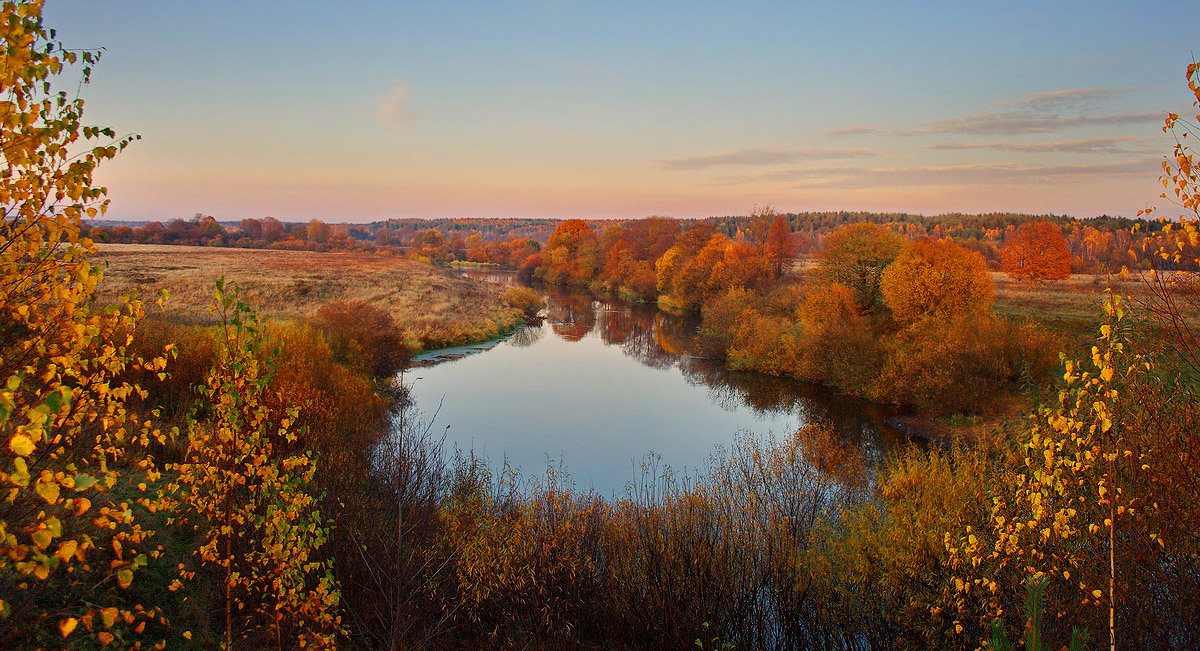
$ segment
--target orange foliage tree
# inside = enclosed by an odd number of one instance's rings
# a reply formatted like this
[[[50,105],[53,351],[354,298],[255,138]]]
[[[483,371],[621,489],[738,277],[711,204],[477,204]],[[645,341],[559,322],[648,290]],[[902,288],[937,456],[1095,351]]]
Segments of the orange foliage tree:
[[[646,219],[614,224],[604,229],[601,239],[601,248],[604,252],[604,262],[601,277],[605,287],[637,300],[651,300],[656,296],[657,282],[655,262],[672,245],[680,230],[677,221],[659,217],[652,217]]]
[[[883,272],[880,284],[884,302],[898,322],[909,325],[927,317],[946,319],[971,313],[985,313],[990,309],[993,297],[993,284],[982,255],[947,241],[909,242],[898,257]]]
[[[584,220],[570,219],[559,224],[549,239],[541,255],[543,264],[535,273],[548,282],[558,284],[583,285],[593,280],[601,265],[599,243],[596,234]]]
[[[1052,281],[1069,278],[1071,270],[1071,254],[1064,236],[1057,225],[1046,221],[1023,223],[1001,251],[1002,267],[1012,278],[1034,282]]]
[[[689,311],[699,309],[704,302],[733,287],[757,288],[771,276],[766,259],[759,248],[744,241],[735,241],[719,233],[711,236],[704,245],[692,255],[686,242],[678,243],[666,251],[656,264],[660,301],[664,306]]]
[[[766,240],[763,245],[763,249],[775,277],[781,277],[787,265],[794,259],[796,252],[796,246],[792,239],[790,230],[786,221],[782,216],[778,216],[772,223],[766,235]]]

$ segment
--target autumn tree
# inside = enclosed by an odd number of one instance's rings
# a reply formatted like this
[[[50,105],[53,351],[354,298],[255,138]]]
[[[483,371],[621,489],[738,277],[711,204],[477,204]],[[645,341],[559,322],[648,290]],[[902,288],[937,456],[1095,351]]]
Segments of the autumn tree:
[[[1071,265],[1071,254],[1065,238],[1057,225],[1046,221],[1023,223],[1001,251],[1002,267],[1013,279],[1026,280],[1036,283],[1064,279],[1070,277]]]
[[[1175,113],[1169,113],[1163,125],[1163,133],[1171,133],[1175,138],[1176,143],[1170,156],[1164,158],[1162,163],[1163,175],[1162,179],[1165,190],[1159,197],[1175,201],[1194,220],[1200,217],[1200,158],[1188,143],[1189,135],[1194,141],[1200,128],[1200,112],[1196,112],[1192,121]],[[1186,76],[1188,87],[1195,98],[1193,109],[1200,110],[1200,64],[1192,63],[1187,67]]]
[[[884,302],[897,321],[903,324],[911,324],[928,317],[948,320],[964,314],[987,313],[990,309],[994,292],[992,280],[981,255],[946,240],[908,242],[899,256],[883,271],[880,287]]]
[[[1135,573],[1147,572],[1162,560],[1137,553],[1138,548],[1155,552],[1162,546],[1161,529],[1147,528],[1146,516],[1158,509],[1154,494],[1140,494],[1135,485],[1159,460],[1152,450],[1134,444],[1135,408],[1128,401],[1131,386],[1139,385],[1153,365],[1131,345],[1122,297],[1107,289],[1103,303],[1106,318],[1089,361],[1066,361],[1063,388],[1057,405],[1042,409],[1023,441],[1022,461],[997,483],[989,527],[949,533],[945,541],[955,573],[953,605],[963,618],[958,625],[982,633],[996,617],[1011,616],[1017,586],[1045,578],[1058,598],[1053,607],[1056,623],[1106,630],[1110,648],[1117,648],[1117,610],[1133,582],[1127,559],[1144,558],[1149,567]],[[1151,603],[1161,600],[1153,592],[1148,596]]]
[[[777,216],[771,225],[766,235],[766,240],[763,245],[763,250],[775,277],[783,276],[785,268],[789,265],[796,255],[796,247],[791,236],[791,232],[786,220],[781,216]]]
[[[675,309],[687,311],[697,310],[707,300],[735,287],[757,288],[770,277],[768,265],[759,248],[746,242],[733,240],[718,232],[712,235],[703,247],[691,254],[688,246],[678,243],[661,256],[656,264],[657,284],[661,293],[660,304]]]
[[[222,644],[225,649],[244,644],[282,646],[285,639],[302,647],[334,648],[336,637],[344,631],[336,611],[340,597],[329,562],[317,554],[329,534],[309,487],[315,468],[311,453],[282,456],[273,451],[277,443],[295,443],[298,434],[291,427],[297,416],[295,408],[275,423],[263,398],[271,377],[271,368],[260,359],[262,329],[254,310],[239,300],[236,288],[226,289],[223,278],[218,283],[212,308],[218,317],[217,358],[201,394],[215,414],[211,422],[194,422],[188,430],[188,446],[183,462],[174,468],[178,477],[167,486],[178,522],[195,530],[201,542],[193,554],[201,567],[180,566],[180,578],[171,584],[171,590],[182,590],[201,573],[218,575],[222,591]]]
[[[903,245],[903,238],[883,227],[867,221],[843,226],[826,238],[819,257],[818,276],[827,283],[839,283],[854,290],[857,303],[863,310],[872,311],[881,305],[880,283],[884,270],[899,255]]]
[[[317,243],[324,243],[328,241],[332,233],[330,226],[324,222],[318,219],[312,219],[307,228],[306,234],[309,241]]]
[[[800,341],[800,362],[797,375],[802,378],[821,381],[839,388],[849,393],[862,393],[869,381],[878,371],[881,359],[877,338],[871,331],[866,319],[860,313],[853,290],[845,286],[835,283],[827,287],[810,293],[796,311],[795,316],[803,331]]]
[[[270,243],[278,241],[284,237],[284,227],[282,223],[274,217],[269,216],[262,219],[262,236],[265,242]]]
[[[87,83],[99,52],[66,50],[43,23],[41,2],[3,2],[0,8],[0,340],[0,638],[1,647],[110,644],[118,638],[131,645],[156,610],[153,604],[136,604],[127,596],[136,572],[159,553],[147,548],[151,532],[142,527],[146,510],[155,507],[151,488],[160,476],[147,447],[160,435],[128,408],[129,401],[145,392],[122,378],[135,369],[162,372],[164,359],[141,360],[130,352],[131,333],[144,311],[137,300],[102,308],[93,302],[102,271],[87,261],[96,246],[81,233],[82,219],[104,214],[106,189],[92,185],[97,165],[112,158],[134,138],[117,138],[111,129],[83,124],[83,100],[55,89],[60,75],[71,66],[82,66],[81,86]]]
[[[412,238],[409,253],[410,257],[422,261],[435,264],[446,262],[450,259],[450,249],[443,234],[435,229],[427,229]]]
[[[252,218],[245,218],[239,223],[239,227],[243,235],[251,240],[252,242],[261,241],[263,237],[263,226],[262,221]]]
[[[601,267],[599,241],[595,232],[584,220],[570,219],[560,223],[548,240],[542,252],[542,266],[537,273],[548,282],[557,284],[584,285],[593,279]]]

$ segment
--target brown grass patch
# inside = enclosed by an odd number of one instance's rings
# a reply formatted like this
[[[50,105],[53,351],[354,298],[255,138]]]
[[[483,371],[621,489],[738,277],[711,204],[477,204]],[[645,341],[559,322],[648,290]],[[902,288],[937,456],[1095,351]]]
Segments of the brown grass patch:
[[[363,301],[389,311],[406,334],[409,345],[418,350],[490,339],[510,330],[521,320],[519,311],[504,304],[502,287],[458,276],[454,272],[394,256],[352,252],[313,252],[128,244],[103,244],[96,258],[105,268],[105,276],[99,288],[98,301],[111,302],[123,295],[135,295],[151,303],[165,288],[170,293],[162,315],[175,322],[204,324],[213,322],[208,310],[216,279],[222,276],[241,287],[243,298],[267,318],[292,320],[310,318],[324,303],[335,300]]]

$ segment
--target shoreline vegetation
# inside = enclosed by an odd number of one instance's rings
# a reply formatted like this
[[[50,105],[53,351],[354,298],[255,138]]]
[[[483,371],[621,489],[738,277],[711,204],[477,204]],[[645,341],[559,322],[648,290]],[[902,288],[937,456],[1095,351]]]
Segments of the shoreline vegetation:
[[[466,453],[449,460],[436,433],[392,381],[410,346],[477,338],[538,311],[538,292],[481,287],[419,262],[450,262],[457,246],[434,228],[416,234],[405,259],[324,252],[319,270],[286,253],[98,249],[89,223],[108,207],[92,172],[137,140],[83,122],[83,100],[55,89],[85,87],[101,52],[66,49],[43,24],[41,2],[4,2],[0,24],[4,216],[0,234],[0,647],[311,648],[507,647],[1008,648],[1012,636],[1054,647],[1085,637],[1113,648],[1200,647],[1200,467],[1194,459],[1200,420],[1200,161],[1188,145],[1200,120],[1200,65],[1187,66],[1196,121],[1169,114],[1163,127],[1178,137],[1163,166],[1166,194],[1186,212],[1181,220],[1098,222],[1093,226],[998,216],[972,238],[964,218],[930,219],[757,215],[687,223],[657,218],[594,226],[576,219],[556,223],[541,246],[534,221],[510,221],[507,235],[461,237],[463,258],[502,262],[545,282],[607,289],[697,315],[713,349],[737,368],[816,379],[849,392],[919,405],[971,426],[967,414],[1025,392],[1039,400],[1026,416],[971,440],[899,452],[869,477],[861,453],[818,422],[776,441],[737,437],[695,476],[677,477],[650,459],[628,496],[610,500],[574,491],[561,468],[522,478]],[[1140,271],[1136,293],[1100,287],[1095,320],[1060,334],[997,317],[990,263],[1035,285],[1081,269],[1079,264]],[[275,248],[329,249],[353,236],[319,222],[289,229],[264,220],[239,226],[238,241],[274,240]],[[163,242],[176,234],[231,237],[213,218],[158,225]],[[150,319],[148,302],[170,288],[185,319]],[[788,281],[791,260],[799,252],[818,255],[809,288]]]

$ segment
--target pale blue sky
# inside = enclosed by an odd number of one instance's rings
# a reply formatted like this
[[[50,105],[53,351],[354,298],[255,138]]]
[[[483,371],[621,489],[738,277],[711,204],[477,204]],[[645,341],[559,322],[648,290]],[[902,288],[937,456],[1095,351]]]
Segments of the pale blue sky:
[[[742,214],[767,203],[781,210],[1009,211],[1131,215],[1155,200],[1158,161],[1170,144],[1159,128],[1164,111],[1189,108],[1183,71],[1199,47],[1191,3],[879,3],[526,1],[506,2],[98,2],[47,0],[46,21],[68,46],[107,48],[86,95],[89,119],[145,138],[100,172],[114,199],[110,218],[167,219],[201,212],[225,219],[260,217],[362,221],[392,217],[620,217]]]

